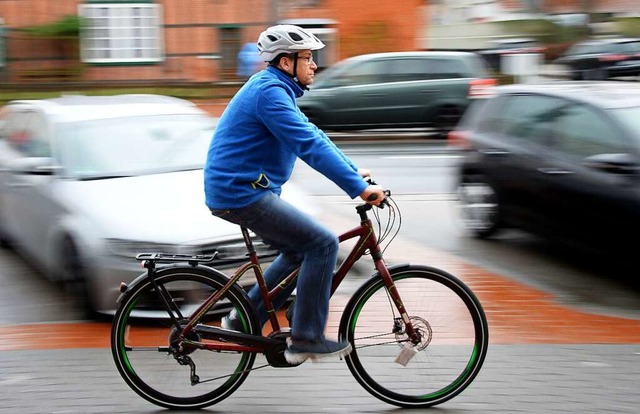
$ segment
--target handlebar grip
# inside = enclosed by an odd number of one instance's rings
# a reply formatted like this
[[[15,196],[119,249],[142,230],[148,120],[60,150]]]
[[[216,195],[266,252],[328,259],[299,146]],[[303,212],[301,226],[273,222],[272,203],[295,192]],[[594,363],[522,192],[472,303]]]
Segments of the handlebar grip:
[[[386,196],[381,202],[378,206],[378,208],[384,208],[386,204],[387,206],[388,204],[388,198],[391,194],[389,190],[385,190],[385,194]],[[371,194],[367,197],[367,201],[374,201],[378,198],[377,194]]]

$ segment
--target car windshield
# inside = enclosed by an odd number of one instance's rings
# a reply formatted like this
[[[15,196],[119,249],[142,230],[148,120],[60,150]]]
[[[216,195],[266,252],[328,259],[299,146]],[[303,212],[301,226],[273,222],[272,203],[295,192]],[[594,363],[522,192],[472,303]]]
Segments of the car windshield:
[[[161,116],[127,117],[116,119],[94,120],[84,122],[61,125],[56,132],[56,153],[58,160],[66,175],[81,179],[94,179],[140,175],[203,168],[208,147],[214,128],[214,119],[201,115],[163,115]]]

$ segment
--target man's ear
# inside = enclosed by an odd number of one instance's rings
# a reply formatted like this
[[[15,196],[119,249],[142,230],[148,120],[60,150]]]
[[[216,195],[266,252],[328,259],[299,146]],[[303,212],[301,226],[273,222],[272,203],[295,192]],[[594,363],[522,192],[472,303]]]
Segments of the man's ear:
[[[281,56],[279,62],[278,61],[278,66],[282,69],[286,71],[290,68],[290,63],[289,59],[285,56]]]

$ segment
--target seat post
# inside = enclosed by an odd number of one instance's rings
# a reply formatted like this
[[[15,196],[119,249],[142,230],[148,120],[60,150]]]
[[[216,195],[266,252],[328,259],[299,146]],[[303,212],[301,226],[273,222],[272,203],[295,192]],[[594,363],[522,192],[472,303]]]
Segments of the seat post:
[[[249,255],[254,255],[256,252],[254,247],[250,236],[249,231],[246,227],[242,226],[239,227],[241,227],[241,231],[244,239],[245,244],[247,248]]]

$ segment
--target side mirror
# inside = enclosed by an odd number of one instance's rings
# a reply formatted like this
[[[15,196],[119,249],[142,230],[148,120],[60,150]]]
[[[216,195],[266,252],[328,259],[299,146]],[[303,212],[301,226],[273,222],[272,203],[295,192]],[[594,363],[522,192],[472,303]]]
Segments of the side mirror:
[[[617,153],[613,154],[598,154],[585,158],[583,165],[587,166],[587,167],[606,172],[617,174],[632,174],[640,170],[640,165],[637,159],[630,154],[622,153]]]
[[[53,175],[62,168],[57,164],[53,158],[47,157],[30,157],[28,158],[22,158],[12,162],[9,167],[11,171],[15,174],[40,175]]]

